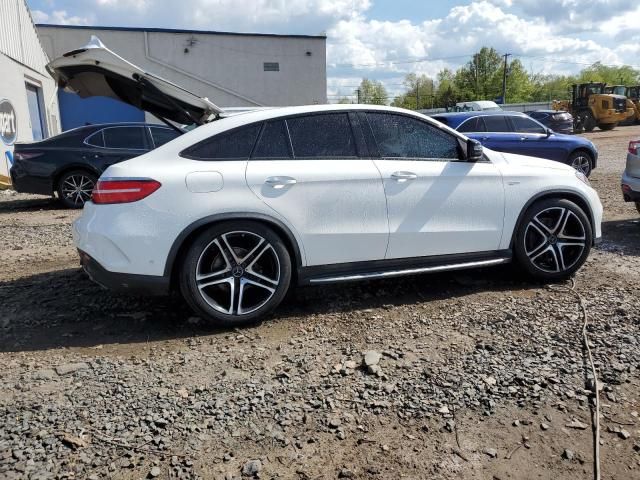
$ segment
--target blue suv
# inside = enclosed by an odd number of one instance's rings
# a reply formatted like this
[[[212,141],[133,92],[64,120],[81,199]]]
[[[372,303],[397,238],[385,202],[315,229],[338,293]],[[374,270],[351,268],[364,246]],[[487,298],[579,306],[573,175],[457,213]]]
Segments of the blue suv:
[[[572,166],[588,176],[597,164],[597,150],[593,143],[582,137],[556,133],[541,124],[523,113],[503,111],[465,112],[448,113],[433,115],[434,119],[478,141],[491,150],[537,157],[558,161]]]

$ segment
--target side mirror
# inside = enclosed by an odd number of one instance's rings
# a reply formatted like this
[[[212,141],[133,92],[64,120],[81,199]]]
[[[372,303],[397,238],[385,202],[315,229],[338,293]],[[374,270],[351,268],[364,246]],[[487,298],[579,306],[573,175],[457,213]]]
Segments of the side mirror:
[[[483,147],[481,143],[477,140],[473,139],[468,139],[467,144],[467,160],[473,162],[477,161],[482,160],[483,156]]]
[[[547,138],[549,137],[554,133],[552,129],[548,128],[544,129],[546,130],[546,134]]]

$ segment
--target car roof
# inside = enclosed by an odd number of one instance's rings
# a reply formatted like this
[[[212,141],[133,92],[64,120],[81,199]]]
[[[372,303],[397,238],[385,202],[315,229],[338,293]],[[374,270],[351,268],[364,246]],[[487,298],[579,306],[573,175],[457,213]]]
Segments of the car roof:
[[[124,126],[141,126],[167,128],[167,129],[171,128],[164,124],[149,123],[143,122],[112,122],[108,123],[100,123],[85,125],[73,128],[73,129],[66,130],[61,134],[74,133],[78,133],[84,130],[92,130],[104,128]]]
[[[319,104],[317,105],[310,105],[283,107],[276,107],[268,109],[249,111],[225,117],[198,127],[186,133],[171,143],[173,148],[185,148],[197,142],[226,131],[253,123],[291,116],[320,113],[361,111],[368,111],[390,113],[395,113],[403,115],[416,117],[427,121],[435,127],[448,132],[466,141],[466,136],[445,125],[419,112],[396,107],[362,104]]]
[[[440,117],[451,119],[465,119],[480,116],[494,116],[498,115],[513,116],[526,116],[523,112],[509,111],[502,110],[500,111],[494,110],[492,111],[475,111],[455,112],[451,112],[436,114],[432,115],[433,118]]]

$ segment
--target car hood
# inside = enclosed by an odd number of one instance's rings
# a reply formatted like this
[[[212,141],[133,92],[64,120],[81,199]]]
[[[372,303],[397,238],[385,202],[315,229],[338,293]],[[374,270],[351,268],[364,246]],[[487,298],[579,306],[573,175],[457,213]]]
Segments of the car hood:
[[[508,153],[501,153],[503,157],[509,164],[534,168],[541,168],[550,169],[568,172],[574,172],[575,170],[571,167],[565,164],[555,161],[534,157]]]
[[[90,42],[83,47],[66,53],[50,62],[47,66],[48,71],[61,87],[76,93],[81,97],[104,96],[122,101],[161,118],[171,120],[180,124],[202,124],[216,117],[223,110],[207,99],[182,88],[129,62],[106,47],[96,36],[92,36]]]

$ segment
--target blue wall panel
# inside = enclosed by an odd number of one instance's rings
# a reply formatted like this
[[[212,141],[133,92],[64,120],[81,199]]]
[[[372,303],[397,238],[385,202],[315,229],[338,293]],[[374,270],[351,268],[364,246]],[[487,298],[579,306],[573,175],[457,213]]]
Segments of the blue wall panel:
[[[58,95],[62,130],[64,131],[89,124],[120,122],[144,122],[145,118],[144,112],[123,102],[106,97],[94,97],[83,99],[76,94],[59,90]]]

